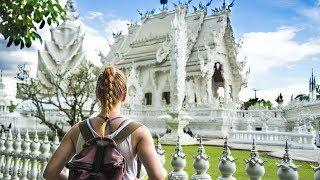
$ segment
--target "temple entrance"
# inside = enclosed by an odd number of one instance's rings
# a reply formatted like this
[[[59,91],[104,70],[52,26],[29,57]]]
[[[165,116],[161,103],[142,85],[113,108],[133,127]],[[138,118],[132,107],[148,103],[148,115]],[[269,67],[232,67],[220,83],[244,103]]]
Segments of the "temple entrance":
[[[224,79],[222,73],[222,65],[218,62],[214,64],[214,73],[212,77],[212,88],[213,96],[216,98],[218,98],[219,94],[218,93],[218,89],[219,89],[223,88],[224,90]]]

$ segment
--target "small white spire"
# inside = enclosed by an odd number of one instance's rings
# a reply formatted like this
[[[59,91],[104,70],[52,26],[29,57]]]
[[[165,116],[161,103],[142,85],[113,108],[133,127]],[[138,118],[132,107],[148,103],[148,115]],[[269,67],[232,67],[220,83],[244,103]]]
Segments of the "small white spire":
[[[2,68],[1,70],[0,68],[0,84],[2,82],[3,72]]]
[[[72,21],[78,19],[77,8],[76,9],[76,4],[74,0],[67,0],[65,7],[66,15],[66,20],[70,20]]]

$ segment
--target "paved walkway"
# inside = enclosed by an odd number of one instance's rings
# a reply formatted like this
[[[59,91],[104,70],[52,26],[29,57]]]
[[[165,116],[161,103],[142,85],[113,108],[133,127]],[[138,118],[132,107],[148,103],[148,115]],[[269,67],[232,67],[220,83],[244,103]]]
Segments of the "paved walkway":
[[[293,159],[296,160],[310,162],[320,162],[320,149],[313,150],[295,149],[290,149],[290,153]],[[259,151],[263,151],[268,153],[267,154],[273,157],[282,158],[282,157],[284,153],[284,147],[282,146],[272,146],[258,145],[256,146]],[[229,143],[229,145],[231,149],[245,150],[250,150],[252,146],[250,145],[252,144],[239,144]],[[202,143],[206,145],[219,146],[223,146],[224,140],[222,139],[215,139],[213,140],[205,141]]]

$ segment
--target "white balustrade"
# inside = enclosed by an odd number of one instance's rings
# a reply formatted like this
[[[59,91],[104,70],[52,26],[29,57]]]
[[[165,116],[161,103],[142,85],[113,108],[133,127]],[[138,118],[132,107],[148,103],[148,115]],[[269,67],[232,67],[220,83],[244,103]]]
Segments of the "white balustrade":
[[[256,144],[263,145],[276,145],[281,146],[285,145],[285,141],[287,140],[289,145],[291,148],[310,149],[315,149],[316,147],[314,143],[315,141],[315,136],[314,132],[289,132],[267,131],[249,131],[245,130],[245,131],[233,129],[229,131],[230,142],[235,143],[236,143],[250,144],[254,138],[256,140]]]
[[[49,141],[48,137],[46,132],[43,140],[39,140],[38,134],[39,133],[35,132],[34,137],[31,141],[30,139],[28,130],[24,135],[23,141],[21,135],[19,129],[15,135],[10,131],[6,133],[2,132],[0,139],[0,179],[13,179],[28,180],[32,179],[34,180],[43,179],[42,175],[45,167],[53,151],[58,147],[59,143],[59,139],[56,134],[53,142]]]
[[[42,175],[45,168],[52,153],[55,151],[59,144],[59,140],[57,133],[52,141],[50,141],[46,132],[42,140],[39,139],[36,131],[34,135],[34,138],[30,139],[28,130],[22,139],[19,131],[14,134],[10,131],[6,133],[2,132],[0,138],[0,179],[18,179],[22,180],[37,179],[43,179]],[[296,138],[289,138],[291,135],[285,133],[267,134],[262,134],[266,132],[243,133],[238,133],[234,130],[231,134],[230,140],[237,138],[244,138],[251,142],[254,137],[256,139],[249,158],[246,162],[247,164],[246,170],[249,179],[260,179],[264,174],[263,162],[259,157],[254,145],[260,141],[258,139],[271,141],[276,140],[280,144],[285,144],[285,139],[298,139],[302,142],[311,142],[307,139],[297,137],[299,136],[293,136]],[[193,163],[194,171],[190,173],[191,179],[211,179],[207,171],[216,171],[217,168],[209,169],[209,163],[208,158],[205,153],[205,148],[200,142],[199,147]],[[184,171],[184,167],[191,162],[187,162],[181,146],[178,140],[176,148],[171,160],[172,170],[169,174],[169,179],[189,179],[188,172]],[[221,174],[220,179],[236,179],[232,176],[235,171],[237,162],[235,162],[232,156],[226,140],[220,160],[219,167]],[[279,168],[278,175],[280,179],[289,175],[282,170],[288,167],[293,167],[292,161],[288,151],[290,140],[286,145],[284,157],[282,163],[277,165]],[[165,162],[164,152],[161,148],[161,144],[157,143],[156,147],[158,155],[162,163]],[[316,180],[320,179],[319,178],[320,167],[314,167],[315,172],[314,176]],[[298,174],[297,168],[294,166],[292,173]],[[217,167],[219,164],[210,164],[211,167]]]

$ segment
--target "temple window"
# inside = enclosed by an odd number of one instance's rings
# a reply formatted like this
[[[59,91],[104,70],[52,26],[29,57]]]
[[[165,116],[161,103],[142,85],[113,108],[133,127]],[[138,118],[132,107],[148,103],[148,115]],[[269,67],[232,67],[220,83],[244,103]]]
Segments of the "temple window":
[[[258,131],[262,131],[262,127],[256,127],[255,130]]]
[[[152,93],[148,92],[149,93],[145,93],[145,104],[148,105],[152,105]]]
[[[223,70],[222,65],[218,62],[214,64],[214,73],[212,77],[212,88],[213,96],[217,98],[218,98],[219,94],[218,95],[218,90],[219,88],[223,88],[225,87],[224,84]]]
[[[162,100],[163,100],[167,103],[165,104],[170,104],[170,92],[163,92],[162,95]]]

